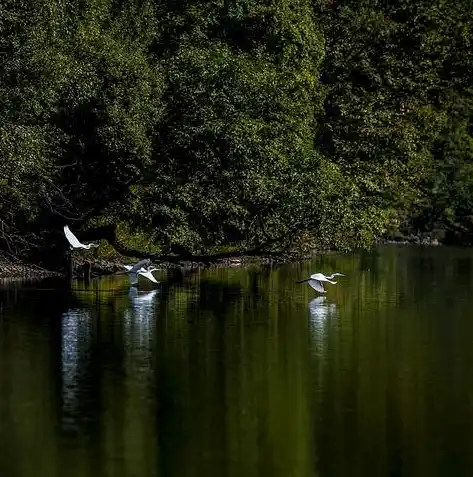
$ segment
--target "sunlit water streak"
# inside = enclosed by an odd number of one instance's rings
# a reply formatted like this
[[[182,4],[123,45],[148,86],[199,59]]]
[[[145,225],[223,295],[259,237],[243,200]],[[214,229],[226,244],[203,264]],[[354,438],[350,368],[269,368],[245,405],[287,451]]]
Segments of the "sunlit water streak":
[[[62,315],[61,322],[61,376],[62,390],[61,394],[62,402],[62,422],[64,430],[77,430],[77,424],[81,416],[80,405],[81,398],[85,392],[82,386],[88,386],[87,381],[82,379],[84,371],[87,367],[87,362],[90,358],[91,347],[93,338],[92,334],[91,317],[88,311],[81,309],[72,309]]]
[[[130,307],[124,311],[123,315],[124,333],[124,346],[129,360],[127,368],[139,374],[140,378],[146,379],[146,375],[153,371],[151,365],[156,316],[155,303],[159,290],[155,290],[148,292],[140,292],[134,287],[130,287],[129,291],[130,303]]]
[[[311,335],[311,351],[321,359],[325,358],[327,343],[327,330],[330,326],[334,326],[333,320],[337,320],[338,314],[336,303],[330,303],[325,296],[318,296],[310,301],[308,308],[309,308],[309,319]]]

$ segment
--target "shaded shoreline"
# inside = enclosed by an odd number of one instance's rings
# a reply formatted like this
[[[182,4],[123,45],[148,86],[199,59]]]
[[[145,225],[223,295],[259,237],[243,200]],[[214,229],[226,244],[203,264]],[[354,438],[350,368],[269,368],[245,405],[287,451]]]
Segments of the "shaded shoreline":
[[[178,262],[161,262],[155,265],[162,269],[195,269],[229,267],[235,267],[252,264],[263,265],[274,265],[291,262],[310,260],[318,254],[330,253],[330,251],[314,251],[308,254],[296,256],[287,253],[276,256],[244,256],[232,258],[226,258],[207,263],[182,260]],[[0,254],[0,279],[16,280],[37,279],[52,277],[66,277],[65,272],[45,269],[36,264],[12,260]],[[127,258],[121,261],[117,260],[110,261],[106,260],[89,260],[82,257],[76,257],[74,261],[74,278],[82,278],[85,264],[90,264],[90,278],[105,276],[126,274],[123,263],[132,263],[133,261]],[[377,242],[374,246],[386,245],[409,246],[449,246],[430,236],[409,235],[405,236],[389,237]]]
[[[4,257],[0,256],[0,280],[12,280],[39,279],[53,277],[65,277],[66,273],[63,271],[48,270],[38,265],[19,261],[10,260]],[[282,255],[278,258],[256,257],[243,257],[223,259],[212,263],[205,263],[184,261],[176,263],[164,262],[155,265],[162,269],[195,269],[204,268],[237,267],[242,265],[257,264],[259,265],[278,264],[295,260]],[[90,270],[91,278],[95,278],[105,276],[126,274],[123,265],[125,263],[132,263],[132,260],[116,261],[79,259],[75,261],[74,268],[74,278],[82,278],[85,263],[90,264]],[[298,259],[308,259],[312,257],[302,257]]]
[[[337,252],[333,250],[324,250],[312,249],[303,253],[291,251],[278,253],[239,255],[216,258],[212,260],[197,261],[203,257],[195,256],[195,260],[186,259],[184,254],[180,260],[178,255],[171,254],[162,261],[158,260],[152,264],[164,270],[190,270],[195,269],[236,267],[244,265],[277,265],[285,263],[311,260],[318,255],[323,255]],[[115,260],[93,259],[88,255],[74,254],[74,266],[73,279],[85,278],[86,274],[90,279],[105,276],[126,274],[123,265],[133,263],[146,256],[140,251],[141,257],[130,258],[131,256],[118,253]],[[55,270],[46,268],[37,263],[30,263],[6,256],[0,252],[0,280],[18,280],[39,279],[51,277],[66,277],[66,271],[60,268]],[[431,233],[394,233],[380,239],[374,243],[373,247],[386,245],[397,246],[447,246],[454,246],[467,247],[471,246],[471,242],[467,240],[450,240],[445,234]]]

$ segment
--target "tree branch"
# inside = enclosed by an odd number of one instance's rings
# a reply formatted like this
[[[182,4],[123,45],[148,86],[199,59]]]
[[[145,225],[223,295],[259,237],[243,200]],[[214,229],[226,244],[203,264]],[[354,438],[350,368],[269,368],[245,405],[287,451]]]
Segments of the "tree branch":
[[[246,256],[279,256],[280,253],[268,251],[267,248],[280,242],[287,237],[287,233],[275,238],[270,239],[263,244],[250,249],[239,250],[202,255],[184,251],[176,254],[159,254],[135,250],[124,246],[117,240],[115,223],[109,225],[92,228],[82,233],[77,234],[80,239],[91,241],[97,241],[103,239],[107,240],[111,246],[113,246],[117,252],[124,256],[138,258],[149,258],[156,262],[167,262],[172,263],[185,262],[189,261],[194,262],[208,263],[229,258],[234,258]]]
[[[110,244],[115,248],[116,251],[125,256],[140,258],[149,258],[156,262],[166,262],[175,263],[188,261],[193,262],[209,263],[220,260],[230,258],[234,258],[246,256],[277,256],[281,254],[275,252],[265,251],[263,246],[250,249],[228,252],[224,252],[205,255],[200,255],[189,253],[183,253],[174,255],[163,255],[140,251],[127,248],[116,241]],[[265,247],[269,245],[265,243]]]

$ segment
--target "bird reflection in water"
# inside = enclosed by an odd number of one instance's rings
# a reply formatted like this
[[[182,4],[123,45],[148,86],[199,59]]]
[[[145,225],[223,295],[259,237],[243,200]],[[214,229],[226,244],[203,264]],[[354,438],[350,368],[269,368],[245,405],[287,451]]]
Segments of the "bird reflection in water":
[[[159,290],[156,289],[145,293],[139,293],[136,287],[130,287],[128,292],[131,304],[131,309],[126,310],[125,313],[124,320],[127,327],[127,331],[133,331],[133,329],[141,334],[148,331],[154,315],[154,302]]]
[[[129,288],[129,295],[131,300],[134,307],[140,307],[144,304],[152,304],[154,300],[155,295],[157,294],[159,290],[155,289],[149,292],[141,293],[139,294],[137,288],[133,286]]]
[[[324,355],[327,342],[328,329],[331,325],[331,318],[337,316],[338,312],[336,304],[328,302],[326,296],[319,296],[310,301],[309,305],[311,337],[312,347],[315,354],[320,356]]]
[[[149,292],[143,293],[138,292],[137,287],[130,287],[128,294],[130,298],[131,307],[124,312],[124,333],[125,345],[129,355],[133,360],[136,367],[148,369],[151,357],[151,353],[155,315],[155,300],[159,290],[156,289]]]
[[[333,303],[329,303],[326,296],[319,296],[310,301],[309,306],[311,322],[316,323],[324,320],[335,314],[337,310],[337,306]]]
[[[91,318],[89,314],[86,310],[78,309],[72,309],[63,314],[61,321],[61,379],[62,417],[61,421],[64,430],[77,430],[78,419],[81,414],[80,405],[85,393],[83,376],[87,368],[87,362],[90,356],[90,351],[92,340]]]

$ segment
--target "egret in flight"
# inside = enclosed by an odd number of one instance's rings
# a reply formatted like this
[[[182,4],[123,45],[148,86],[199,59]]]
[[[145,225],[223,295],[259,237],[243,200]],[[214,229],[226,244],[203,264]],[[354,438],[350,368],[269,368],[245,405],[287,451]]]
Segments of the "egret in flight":
[[[323,285],[323,282],[328,282],[332,284],[336,284],[337,282],[331,280],[337,276],[343,276],[345,275],[340,273],[336,272],[330,275],[326,276],[321,273],[317,273],[312,275],[307,279],[298,281],[295,283],[302,283],[307,282],[315,290],[320,293],[324,293],[326,292]]]
[[[134,265],[123,265],[128,270],[129,274],[130,281],[132,286],[137,285],[138,281],[138,275],[144,276],[154,283],[159,283],[153,275],[152,272],[159,270],[158,268],[151,266],[151,259],[145,259],[138,262]]]
[[[76,236],[72,233],[67,225],[65,225],[64,228],[64,232],[67,239],[70,245],[70,249],[79,249],[77,248],[89,249],[92,247],[99,247],[99,244],[93,243],[84,244],[79,241]]]

